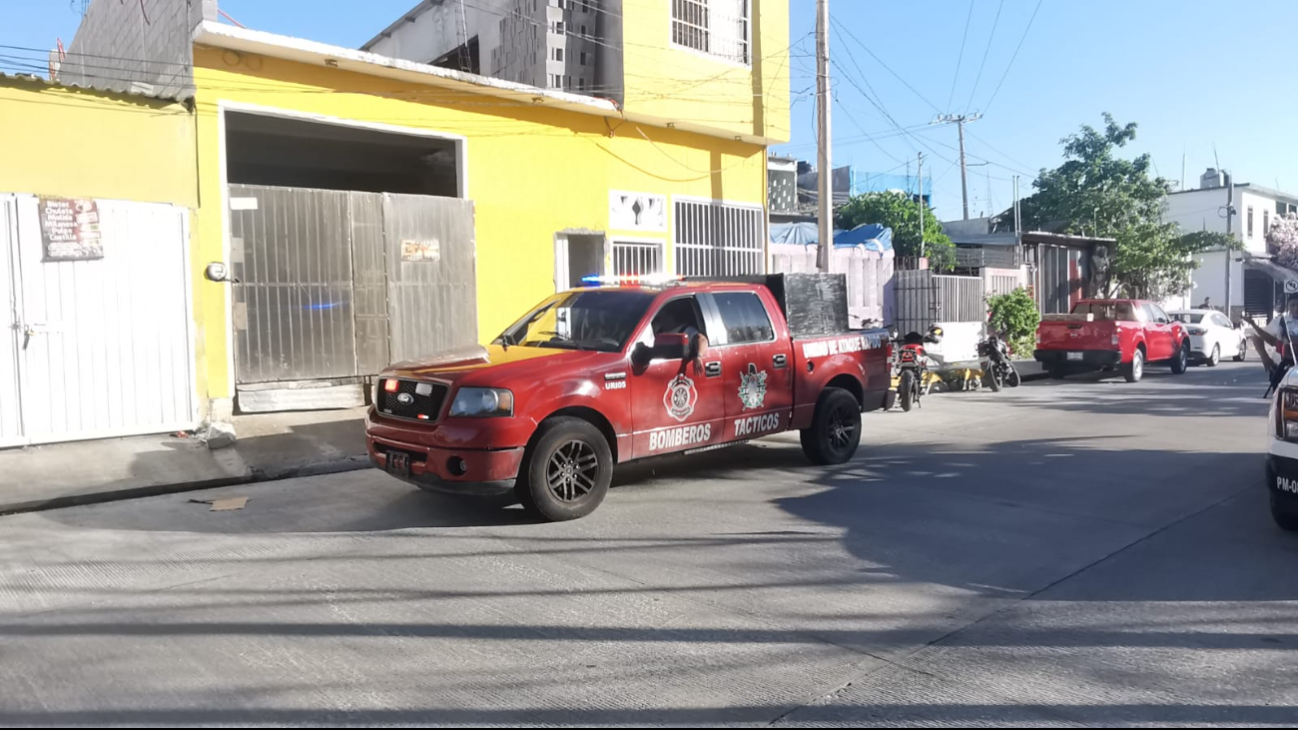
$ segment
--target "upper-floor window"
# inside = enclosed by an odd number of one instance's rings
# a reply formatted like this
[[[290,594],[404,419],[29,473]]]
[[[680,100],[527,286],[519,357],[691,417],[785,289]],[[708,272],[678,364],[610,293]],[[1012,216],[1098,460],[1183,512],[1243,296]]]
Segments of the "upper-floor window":
[[[750,0],[672,0],[672,40],[674,44],[743,64],[750,64]]]
[[[1254,208],[1250,205],[1247,209],[1247,236],[1251,239],[1254,235]]]
[[[1262,232],[1264,237],[1266,236],[1269,231],[1270,225],[1270,210],[1263,210],[1263,228]]]
[[[584,51],[579,53],[580,65],[583,66],[588,66],[588,53]]]
[[[551,49],[551,59],[555,61],[562,62],[564,59],[564,49],[560,47],[556,47]]]

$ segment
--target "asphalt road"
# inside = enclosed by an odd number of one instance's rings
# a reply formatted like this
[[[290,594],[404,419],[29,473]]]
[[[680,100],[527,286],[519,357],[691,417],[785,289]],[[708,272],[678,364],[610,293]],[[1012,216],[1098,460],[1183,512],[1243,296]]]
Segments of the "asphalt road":
[[[853,464],[832,470],[809,467],[790,438],[622,470],[604,507],[583,521],[556,525],[529,524],[520,513],[416,493],[380,473],[366,472],[0,518],[0,725],[453,725],[1100,726],[1253,726],[1298,725],[1298,540],[1272,528],[1261,481],[1266,406],[1261,368],[1252,362],[1174,376],[1156,369],[1139,385],[1093,379],[1028,385],[1013,392],[933,395],[919,412],[867,416],[867,445]],[[243,510],[216,513],[190,499],[250,496]]]

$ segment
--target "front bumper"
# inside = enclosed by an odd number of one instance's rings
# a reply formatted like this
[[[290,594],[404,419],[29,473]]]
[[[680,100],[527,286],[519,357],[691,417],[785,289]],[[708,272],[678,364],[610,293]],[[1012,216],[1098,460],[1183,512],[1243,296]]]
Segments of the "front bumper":
[[[366,419],[367,448],[371,462],[381,469],[407,482],[424,488],[455,493],[489,496],[503,494],[512,489],[523,461],[524,447],[492,444],[501,440],[498,436],[463,440],[463,434],[452,431],[447,434],[421,424],[408,427],[385,418],[377,418],[371,409]],[[393,455],[406,464],[394,463]],[[448,443],[449,434],[456,443]]]
[[[1038,349],[1034,351],[1034,356],[1037,361],[1048,367],[1057,366],[1080,369],[1097,369],[1109,367],[1116,367],[1122,363],[1122,353],[1115,350],[1046,350]],[[1069,356],[1080,354],[1080,358]]]

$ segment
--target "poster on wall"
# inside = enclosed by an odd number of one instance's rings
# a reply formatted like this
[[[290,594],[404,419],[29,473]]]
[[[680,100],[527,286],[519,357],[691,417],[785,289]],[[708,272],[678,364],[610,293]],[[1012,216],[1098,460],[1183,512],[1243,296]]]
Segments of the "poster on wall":
[[[40,198],[39,203],[39,215],[44,251],[43,262],[98,260],[104,258],[98,207],[94,200],[84,199]]]
[[[440,262],[440,242],[434,239],[426,241],[403,240],[401,245],[402,261],[407,262]]]

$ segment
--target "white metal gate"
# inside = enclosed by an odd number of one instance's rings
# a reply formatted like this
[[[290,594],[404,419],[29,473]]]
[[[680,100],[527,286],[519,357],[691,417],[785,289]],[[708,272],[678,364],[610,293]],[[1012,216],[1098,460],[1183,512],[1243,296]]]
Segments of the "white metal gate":
[[[188,429],[197,425],[193,377],[186,248],[188,237],[186,210],[172,206],[100,200],[98,206],[104,257],[98,260],[46,262],[37,200],[31,196],[4,198],[0,220],[0,242],[4,242],[4,262],[0,266],[0,291],[8,305],[7,330],[0,338],[0,444],[43,443]]]
[[[5,328],[0,331],[0,447],[19,445],[26,442],[23,435],[18,384],[20,319],[18,313],[18,294],[13,273],[16,260],[17,225],[16,200],[13,196],[0,195],[0,245],[0,294],[0,305],[5,308],[0,323]]]

